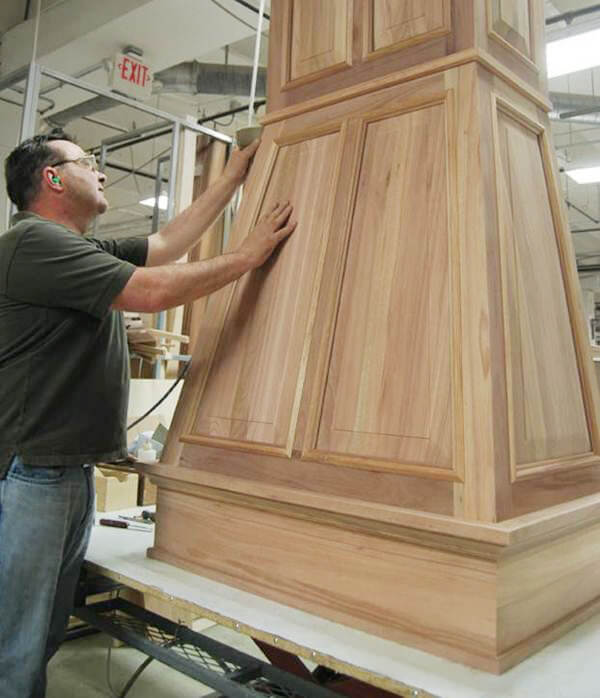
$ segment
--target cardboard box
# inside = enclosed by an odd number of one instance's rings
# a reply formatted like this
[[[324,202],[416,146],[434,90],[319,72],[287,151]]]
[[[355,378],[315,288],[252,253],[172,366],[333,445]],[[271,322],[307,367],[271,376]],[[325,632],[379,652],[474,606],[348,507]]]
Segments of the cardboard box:
[[[95,472],[96,494],[96,510],[100,512],[104,512],[135,507],[137,505],[138,477],[137,473],[130,473],[103,467],[97,467]]]

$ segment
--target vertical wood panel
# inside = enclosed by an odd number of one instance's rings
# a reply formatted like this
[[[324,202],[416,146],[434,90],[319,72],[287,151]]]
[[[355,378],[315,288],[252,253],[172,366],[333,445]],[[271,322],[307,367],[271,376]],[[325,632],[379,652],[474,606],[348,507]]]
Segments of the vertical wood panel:
[[[287,47],[285,53],[284,87],[289,83],[296,84],[309,80],[314,80],[350,65],[352,52],[351,42],[352,30],[352,0],[329,0],[325,3],[315,0],[290,0],[286,5],[286,20],[285,25],[287,34],[284,38]]]
[[[500,227],[506,343],[508,347],[507,366],[511,452],[513,479],[534,469],[541,472],[557,460],[582,456],[592,449],[566,296],[539,137],[543,127],[528,123],[498,101],[496,129]]]
[[[201,166],[201,173],[193,178],[193,199],[198,198],[223,172],[227,158],[227,148],[226,144],[216,140],[211,140],[207,135],[198,139],[199,146],[196,155],[196,164]],[[203,234],[201,240],[188,252],[188,262],[197,261],[214,257],[223,253],[224,214],[221,214],[217,219]],[[193,353],[196,345],[197,334],[209,301],[208,295],[185,305],[182,332],[190,337],[190,344],[186,347],[182,347],[183,353]]]
[[[489,30],[494,38],[499,38],[528,58],[532,58],[530,10],[530,0],[488,0],[488,16]]]
[[[261,213],[277,201],[286,200],[294,191],[294,205],[299,224],[294,234],[266,264],[244,277],[237,283],[191,433],[181,439],[202,443],[238,444],[249,448],[266,446],[289,454],[300,391],[302,387],[310,330],[322,264],[322,257],[329,230],[331,210],[337,178],[340,138],[339,131],[315,137],[308,135],[295,142],[280,145],[261,207]]]
[[[450,31],[450,6],[448,0],[370,0],[367,11],[369,15],[365,22],[368,33],[366,44],[368,53],[375,53],[384,50],[395,50],[422,41],[430,40]]]
[[[347,260],[316,447],[319,454],[345,454],[353,458],[379,461],[382,466],[424,465],[450,472],[453,467],[452,435],[453,429],[450,288],[449,274],[448,153],[445,103],[439,103],[369,121],[365,127],[362,161],[355,201]]]

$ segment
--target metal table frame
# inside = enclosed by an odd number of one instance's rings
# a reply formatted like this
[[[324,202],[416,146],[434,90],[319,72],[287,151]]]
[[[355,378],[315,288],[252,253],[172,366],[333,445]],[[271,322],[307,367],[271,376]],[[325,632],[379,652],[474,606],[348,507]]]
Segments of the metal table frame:
[[[213,698],[220,696],[231,698],[263,698],[267,696],[291,698],[339,698],[340,693],[331,691],[314,680],[306,668],[308,679],[299,676],[297,672],[289,672],[217,641],[206,635],[174,622],[119,597],[86,605],[83,599],[100,591],[122,587],[105,578],[93,578],[87,582],[85,578],[79,594],[79,604],[73,614],[84,622],[217,691]]]

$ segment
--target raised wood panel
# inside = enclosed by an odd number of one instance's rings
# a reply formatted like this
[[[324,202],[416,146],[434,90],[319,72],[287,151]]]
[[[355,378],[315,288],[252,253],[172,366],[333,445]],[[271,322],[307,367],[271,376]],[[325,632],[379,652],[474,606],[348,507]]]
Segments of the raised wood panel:
[[[308,434],[316,451],[306,456],[320,458],[338,455],[341,463],[373,465],[389,468],[424,466],[450,478],[453,470],[452,335],[449,269],[450,228],[448,194],[448,142],[445,101],[438,102],[368,120],[364,123],[362,157],[352,212],[348,250],[321,413],[316,434]]]
[[[188,568],[210,578],[235,585],[266,597],[372,633],[472,664],[474,655],[488,670],[494,668],[496,612],[495,562],[462,555],[460,551],[441,551],[392,539],[257,510],[220,501],[201,500],[201,506],[195,506],[194,499],[189,493],[162,490],[158,504],[163,518],[150,556]],[[210,531],[210,535],[191,538],[183,533],[191,527],[197,531]]]
[[[294,142],[279,144],[259,213],[294,194],[295,215],[300,223],[294,234],[265,265],[242,278],[236,285],[191,431],[181,440],[227,446],[265,449],[289,455],[303,380],[315,299],[317,294],[338,174],[341,135],[339,131],[315,136],[307,134]]]
[[[367,33],[365,44],[368,54],[378,53],[382,51],[394,51],[412,44],[433,39],[450,32],[450,4],[448,0],[369,0],[367,10],[369,14],[364,23]]]
[[[511,47],[527,58],[532,58],[530,11],[530,0],[488,0],[488,19],[490,35]]]
[[[352,52],[351,42],[352,30],[352,0],[328,0],[326,4],[318,0],[290,0],[286,4],[287,21],[286,26],[287,35],[285,40],[289,48],[284,57],[287,64],[284,71],[284,86],[290,83],[295,85],[308,79],[313,80],[350,65]]]
[[[573,598],[578,608],[583,608],[599,600],[600,580],[600,524],[594,523],[554,540],[505,558],[500,563],[498,573],[498,621],[499,628],[498,645],[501,650],[509,649],[545,630],[573,612]]]
[[[223,172],[227,159],[227,147],[225,143],[203,136],[198,139],[198,145],[196,153],[196,167],[201,166],[200,174],[194,177],[193,186],[193,199],[198,198]],[[201,240],[188,252],[188,262],[212,258],[223,253],[224,213],[203,233]],[[203,297],[185,306],[181,333],[190,336],[190,344],[182,347],[182,353],[188,353],[193,354],[196,345],[197,335],[209,301],[209,297]]]
[[[496,136],[504,322],[507,347],[507,373],[511,466],[513,479],[532,473],[540,474],[557,467],[578,467],[589,456],[592,449],[585,411],[582,389],[558,248],[555,226],[545,173],[547,166],[540,142],[543,126],[531,122],[502,101],[496,99]]]
[[[242,479],[246,482],[253,482],[265,492],[265,483],[288,490],[302,497],[310,497],[312,492],[335,499],[341,497],[363,503],[367,498],[370,503],[377,503],[445,515],[453,516],[453,482],[436,479],[429,479],[390,472],[377,472],[343,467],[332,464],[307,461],[295,456],[286,460],[283,468],[280,456],[228,450],[187,443],[180,462],[182,469],[225,477],[230,484],[234,480]]]

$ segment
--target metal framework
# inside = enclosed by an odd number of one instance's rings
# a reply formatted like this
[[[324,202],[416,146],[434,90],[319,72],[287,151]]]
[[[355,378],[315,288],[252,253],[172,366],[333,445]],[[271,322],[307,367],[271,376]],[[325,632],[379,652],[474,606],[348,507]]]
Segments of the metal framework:
[[[74,614],[83,621],[118,639],[218,692],[213,697],[221,696],[229,698],[263,698],[267,696],[289,698],[339,698],[340,694],[331,691],[314,682],[306,680],[276,667],[158,615],[120,598],[116,598],[75,608]]]
[[[56,81],[58,86],[67,85],[78,88],[121,105],[129,107],[155,117],[157,122],[149,126],[106,139],[100,144],[100,168],[105,166],[108,152],[133,142],[148,134],[152,138],[158,130],[162,135],[166,130],[172,133],[170,153],[161,158],[157,166],[157,176],[156,191],[159,192],[162,179],[161,168],[164,163],[169,162],[167,222],[173,218],[175,211],[175,198],[179,160],[179,147],[182,130],[186,129],[204,135],[231,145],[233,141],[231,137],[201,124],[195,123],[97,86],[87,83],[76,78],[45,67],[36,62],[32,62],[28,65],[0,79],[0,92],[26,79],[26,83],[19,138],[20,142],[34,135],[36,129],[37,113],[42,77],[47,77]],[[158,226],[158,192],[156,198],[151,231],[155,233]],[[15,207],[8,201],[6,227],[7,229]],[[158,328],[164,328],[165,313],[158,313]],[[230,226],[231,212],[228,207],[225,218],[227,231]],[[162,377],[162,367],[157,363],[155,367],[155,377]]]
[[[112,100],[117,104],[126,106],[153,116],[165,126],[170,126],[172,130],[169,179],[167,221],[173,217],[177,175],[180,137],[183,128],[231,144],[232,138],[214,129],[189,121],[113,92],[43,66],[35,61],[26,66],[0,79],[0,92],[26,79],[25,96],[22,113],[19,142],[34,135],[36,126],[37,111],[42,77],[47,77],[55,80],[61,85],[69,85]],[[9,205],[8,210],[7,228],[12,210]]]

